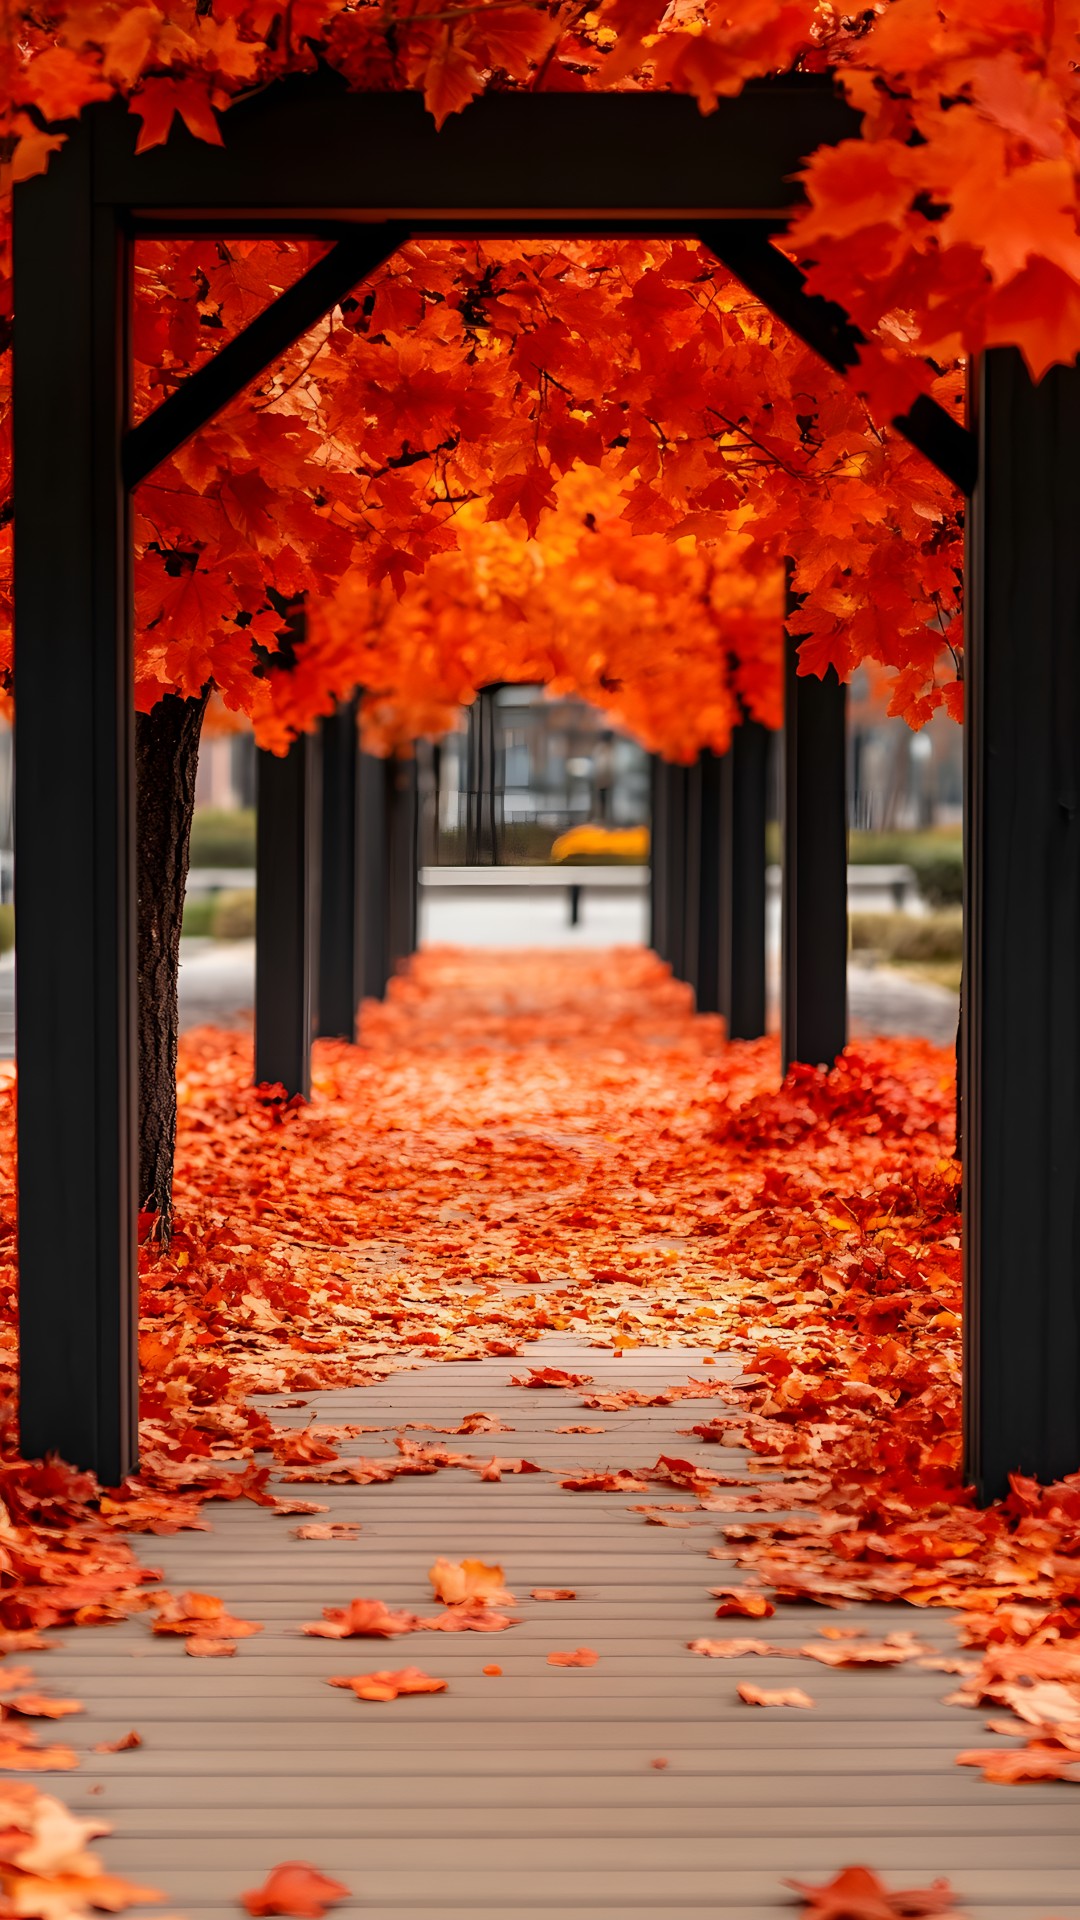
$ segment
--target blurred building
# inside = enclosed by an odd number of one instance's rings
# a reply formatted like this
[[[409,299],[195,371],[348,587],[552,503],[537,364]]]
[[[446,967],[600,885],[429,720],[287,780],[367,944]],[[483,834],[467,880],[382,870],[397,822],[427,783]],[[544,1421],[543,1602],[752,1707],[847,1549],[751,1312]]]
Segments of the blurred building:
[[[463,715],[461,728],[435,746],[420,746],[424,861],[447,864],[476,859],[512,862],[546,857],[555,836],[573,826],[589,822],[625,826],[647,823],[649,812],[649,758],[642,747],[611,729],[604,714],[579,699],[548,697],[539,685],[507,685],[485,689]]]

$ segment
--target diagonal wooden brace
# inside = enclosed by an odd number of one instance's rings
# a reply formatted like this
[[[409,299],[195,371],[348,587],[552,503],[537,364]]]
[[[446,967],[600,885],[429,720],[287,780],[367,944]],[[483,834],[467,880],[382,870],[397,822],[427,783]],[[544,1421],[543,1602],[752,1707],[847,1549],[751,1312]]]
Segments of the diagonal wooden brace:
[[[805,276],[772,242],[773,223],[752,220],[705,222],[699,229],[699,238],[751,293],[836,372],[846,374],[857,364],[866,336],[839,305],[806,291]],[[895,417],[891,424],[967,497],[973,492],[977,473],[977,444],[975,435],[929,395],[920,395],[907,414]]]
[[[199,430],[329,312],[361,281],[391,257],[409,238],[408,229],[391,223],[363,226],[347,234],[208,362],[187,377],[176,391],[124,437],[122,459],[124,480],[129,489],[137,485]]]

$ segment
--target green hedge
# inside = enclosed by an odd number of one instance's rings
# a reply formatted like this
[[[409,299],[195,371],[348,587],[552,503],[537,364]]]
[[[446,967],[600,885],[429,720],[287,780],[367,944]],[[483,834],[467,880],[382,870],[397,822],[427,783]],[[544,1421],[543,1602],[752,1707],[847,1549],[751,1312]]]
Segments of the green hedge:
[[[901,833],[852,832],[849,837],[849,859],[854,864],[908,864],[914,870],[921,894],[931,907],[960,906],[963,896],[963,861],[960,829],[931,829],[923,832]]]
[[[948,828],[911,832],[877,833],[853,830],[849,835],[849,862],[858,865],[908,864],[914,871],[920,892],[929,906],[943,908],[961,905],[963,896],[963,869],[961,829]],[[779,864],[781,857],[780,831],[775,821],[767,829],[767,857],[770,863]]]
[[[206,807],[195,810],[191,834],[190,865],[198,867],[253,867],[255,863],[255,809],[227,809]]]
[[[252,938],[255,931],[255,893],[253,889],[224,890],[215,894],[189,898],[185,903],[182,933],[188,937],[210,937],[222,940]]]
[[[14,905],[10,904],[0,905],[0,954],[5,954],[14,947],[15,933]]]
[[[509,822],[502,827],[500,838],[501,864],[544,864],[549,863],[553,842],[561,830],[533,822]],[[445,865],[465,865],[466,837],[464,827],[440,831],[438,849],[439,863]]]
[[[182,937],[209,937],[212,933],[212,922],[214,906],[214,896],[206,895],[195,898],[185,898],[182,927]]]
[[[253,938],[255,931],[255,890],[224,890],[214,897],[211,927],[213,937],[223,940]]]
[[[963,952],[962,914],[954,909],[936,911],[923,915],[863,912],[853,913],[849,920],[851,949],[856,953],[873,953],[882,960],[905,963],[929,963],[961,961]]]

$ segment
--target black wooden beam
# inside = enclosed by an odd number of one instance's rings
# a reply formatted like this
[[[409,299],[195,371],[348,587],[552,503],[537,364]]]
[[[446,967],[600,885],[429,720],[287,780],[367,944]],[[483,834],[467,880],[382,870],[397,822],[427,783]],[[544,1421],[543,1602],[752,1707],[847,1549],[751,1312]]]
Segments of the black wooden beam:
[[[965,1471],[985,1500],[1002,1493],[1013,1470],[1047,1481],[1080,1468],[1080,660],[1080,543],[1076,537],[1080,508],[1080,370],[1054,368],[1034,387],[1016,350],[995,349],[984,356],[974,399],[982,465],[970,516],[967,560],[964,1047]]]
[[[257,783],[256,880],[255,1083],[282,1084],[289,1096],[311,1097],[311,1045],[314,1031],[318,962],[321,803],[320,798],[320,740],[317,734],[300,735],[284,756],[259,751]]]
[[[830,1067],[847,1041],[847,857],[845,741],[846,689],[830,666],[825,679],[797,675],[797,639],[785,636],[785,683],[781,956],[781,1042],[783,1073],[795,1062]]]
[[[794,177],[804,159],[819,146],[855,136],[861,120],[828,76],[798,75],[750,86],[705,117],[690,96],[637,92],[601,94],[490,92],[437,131],[418,92],[353,93],[338,75],[324,73],[277,82],[229,110],[223,121],[224,145],[215,149],[176,124],[166,144],[136,156],[137,121],[122,102],[88,109],[95,139],[94,174],[98,197],[136,211],[144,231],[169,218],[187,231],[211,229],[209,215],[226,214],[244,221],[246,231],[268,230],[284,216],[324,223],[336,214],[355,219],[358,210],[406,222],[451,220],[464,232],[476,220],[499,218],[520,228],[530,216],[615,219],[645,233],[665,224],[730,213],[783,214],[803,197]]]
[[[32,1458],[53,1450],[113,1486],[137,1464],[137,1356],[134,783],[130,537],[116,447],[129,410],[129,250],[121,221],[92,207],[89,129],[72,125],[60,164],[23,185],[16,195],[14,246],[19,292],[15,321],[14,422],[19,504],[16,528],[16,758],[18,1149],[22,1452]]]
[[[725,1018],[728,1039],[756,1039],[766,1031],[766,829],[769,732],[762,724],[745,717],[733,730],[731,747],[720,763],[721,775],[720,820],[720,921],[718,937],[719,1010]]]
[[[846,374],[857,364],[866,336],[839,305],[805,291],[805,277],[800,268],[773,244],[774,226],[749,219],[705,224],[698,230],[702,241],[743,285],[837,373]],[[922,394],[907,413],[892,419],[895,429],[930,460],[963,494],[970,495],[975,484],[977,464],[976,440],[971,430],[957,421],[933,398]]]
[[[188,375],[176,391],[123,438],[124,481],[132,489],[203,427],[347,296],[357,283],[386,261],[409,236],[403,227],[362,227],[340,240],[306,272],[198,370]]]
[[[320,925],[318,949],[317,1033],[326,1036],[355,1040],[357,1010],[362,993],[359,888],[358,694],[322,721],[322,803]]]

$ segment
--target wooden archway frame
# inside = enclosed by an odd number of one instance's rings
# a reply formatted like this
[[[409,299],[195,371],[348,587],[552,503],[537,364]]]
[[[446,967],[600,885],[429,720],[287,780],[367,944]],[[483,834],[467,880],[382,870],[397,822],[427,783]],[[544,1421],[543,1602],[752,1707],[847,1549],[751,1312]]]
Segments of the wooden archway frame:
[[[22,1444],[31,1456],[53,1449],[115,1484],[137,1461],[134,909],[130,487],[268,364],[408,234],[666,234],[698,237],[835,368],[851,366],[860,338],[842,312],[805,294],[800,273],[772,244],[797,196],[791,179],[806,154],[857,131],[857,118],[824,77],[755,84],[707,118],[681,96],[492,94],[436,134],[415,94],[351,95],[334,75],[279,83],[230,111],[221,150],[176,133],[165,146],[137,159],[133,119],[119,103],[88,109],[45,174],[15,191],[18,985]],[[1056,373],[1034,390],[1012,351],[984,356],[974,434],[924,400],[898,425],[972,497],[968,653],[968,938],[965,997],[966,1420],[969,1470],[984,1495],[998,1492],[1013,1467],[1046,1476],[1080,1465],[1080,660],[1080,552],[1075,449],[1080,425],[1080,375]],[[131,426],[129,319],[132,244],[141,235],[286,233],[330,238],[329,255],[140,427]]]

